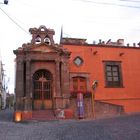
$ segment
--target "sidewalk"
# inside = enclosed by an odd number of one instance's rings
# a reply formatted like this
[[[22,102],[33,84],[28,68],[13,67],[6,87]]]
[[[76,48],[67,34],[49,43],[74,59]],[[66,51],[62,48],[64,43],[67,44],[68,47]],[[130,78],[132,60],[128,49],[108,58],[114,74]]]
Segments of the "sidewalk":
[[[12,109],[7,109],[3,110],[0,110],[0,121],[8,122],[13,121],[13,114],[14,110]]]

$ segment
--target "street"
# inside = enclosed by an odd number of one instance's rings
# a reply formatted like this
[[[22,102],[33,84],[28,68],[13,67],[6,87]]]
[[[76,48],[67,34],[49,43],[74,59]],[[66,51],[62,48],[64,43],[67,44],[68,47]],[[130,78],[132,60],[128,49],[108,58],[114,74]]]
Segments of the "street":
[[[18,123],[13,122],[12,115],[12,111],[8,110],[4,110],[6,111],[0,111],[0,140],[140,140],[140,113],[131,115],[126,115],[118,117],[105,119],[93,120],[68,120],[52,121],[42,122],[34,121]],[[7,115],[7,117],[3,116]]]

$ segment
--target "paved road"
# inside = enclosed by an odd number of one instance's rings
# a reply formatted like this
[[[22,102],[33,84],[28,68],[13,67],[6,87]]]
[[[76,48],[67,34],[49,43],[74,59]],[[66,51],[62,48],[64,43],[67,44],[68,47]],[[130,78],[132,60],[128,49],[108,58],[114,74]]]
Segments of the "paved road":
[[[78,121],[74,120],[64,121],[60,121],[40,122],[29,122],[15,123],[11,121],[10,117],[5,118],[1,119],[2,113],[1,111],[0,113],[0,140],[140,140],[140,114],[131,115],[118,117],[114,118],[88,121],[82,120]],[[12,110],[9,114],[9,111],[5,111],[5,115],[6,113],[11,116]]]

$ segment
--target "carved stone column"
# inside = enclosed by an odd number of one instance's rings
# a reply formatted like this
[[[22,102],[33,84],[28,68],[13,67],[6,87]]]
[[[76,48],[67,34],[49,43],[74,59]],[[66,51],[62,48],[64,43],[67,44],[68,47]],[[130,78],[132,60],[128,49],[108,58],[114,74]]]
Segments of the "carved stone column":
[[[30,79],[31,81],[30,74],[30,60],[26,60],[26,97],[30,97]]]
[[[70,89],[69,84],[69,72],[68,63],[64,62],[62,64],[62,72],[61,70],[62,82],[63,82],[62,87],[63,96],[68,94],[69,96],[69,87]]]
[[[63,104],[64,108],[68,108],[69,106],[69,99],[70,93],[70,89],[69,85],[70,87],[69,78],[69,71],[68,62],[66,61],[65,60],[62,64],[61,73],[62,85],[61,89],[62,87],[63,100]]]
[[[23,102],[24,92],[23,82],[24,80],[23,79],[24,75],[23,68],[24,70],[23,61],[22,60],[18,60],[17,58],[16,69],[16,87],[15,91],[16,95],[16,110],[23,110],[24,108],[24,100]]]
[[[31,96],[30,98],[31,86],[31,81],[30,68],[30,64],[31,66],[30,60],[26,60],[26,73],[25,78],[26,76],[26,80],[25,84],[26,82],[25,87],[26,96],[25,101],[25,110],[31,110],[32,105]]]
[[[56,96],[61,96],[60,83],[60,62],[58,61],[56,61],[56,83],[55,81],[56,85]]]
[[[63,101],[61,92],[60,81],[60,69],[61,71],[60,66],[60,61],[56,60],[58,61],[54,61],[56,62],[56,74],[55,79],[56,81],[55,82],[56,86],[55,84],[56,89],[55,102],[55,109],[62,108],[63,108]]]

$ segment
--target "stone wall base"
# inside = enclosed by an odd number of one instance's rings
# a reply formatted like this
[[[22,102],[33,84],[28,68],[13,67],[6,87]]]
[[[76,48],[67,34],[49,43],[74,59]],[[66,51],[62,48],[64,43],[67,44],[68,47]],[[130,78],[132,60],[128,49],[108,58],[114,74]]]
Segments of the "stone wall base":
[[[124,112],[123,106],[118,105],[104,102],[98,101],[94,101],[94,107],[91,101],[91,98],[84,98],[84,115],[82,119],[93,119],[104,118],[116,116],[123,114]],[[69,108],[64,108],[64,105],[67,100],[65,100],[61,98],[57,98],[56,103],[57,104],[61,103],[61,105],[56,107],[60,107],[58,108],[53,109],[55,110],[51,110],[54,112],[54,116],[52,116],[57,118],[55,119],[79,119],[80,117],[78,116],[77,99],[75,98],[70,99],[69,106]],[[15,111],[14,116],[14,121],[22,121],[31,120],[33,116],[33,112],[31,111]],[[93,111],[94,109],[94,113]]]
[[[14,114],[14,121],[17,122],[29,120],[33,119],[32,118],[32,111],[15,111]]]
[[[116,116],[120,115],[124,113],[124,109],[123,106],[118,105],[104,102],[98,101],[94,101],[94,102],[92,105],[91,98],[84,98],[84,115],[83,119],[93,119],[104,118]],[[71,98],[70,101],[70,108],[73,110],[74,114],[73,113],[74,118],[77,118],[75,119],[79,118],[78,114],[77,99],[75,98]]]

